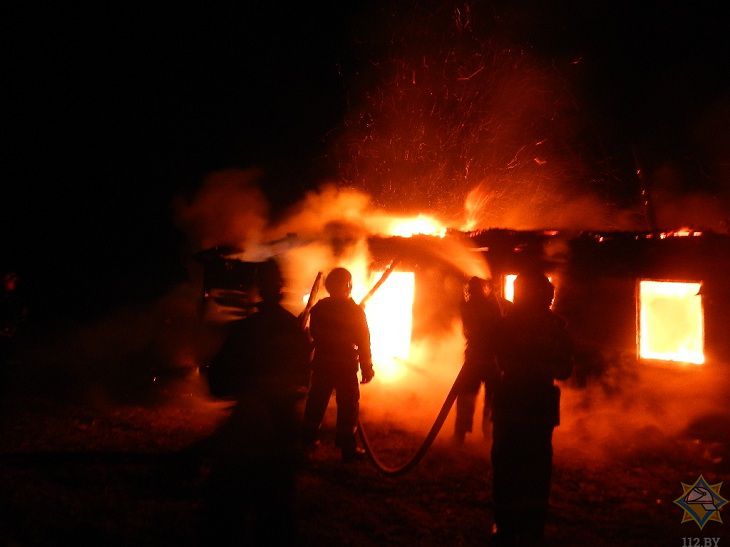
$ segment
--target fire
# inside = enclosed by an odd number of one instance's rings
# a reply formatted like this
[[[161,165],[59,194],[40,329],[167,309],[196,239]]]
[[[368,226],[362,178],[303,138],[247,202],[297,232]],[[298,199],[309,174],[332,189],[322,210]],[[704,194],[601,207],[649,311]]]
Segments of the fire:
[[[415,288],[415,274],[411,272],[396,272],[391,273],[385,282],[366,304],[365,309],[371,333],[372,353],[378,379],[387,382],[398,380],[405,372],[404,363],[408,359],[410,351],[413,316],[413,304]],[[375,272],[373,277],[376,282],[383,272]]]
[[[704,348],[704,323],[701,297],[700,293],[701,283],[693,283],[641,280],[639,287],[639,354],[641,358],[688,363],[699,365],[705,363]]]
[[[517,276],[516,274],[510,274],[506,275],[505,274],[503,290],[503,295],[506,300],[513,302],[514,300],[514,283]]]
[[[669,232],[663,232],[659,234],[660,239],[665,239],[669,237],[699,237],[703,235],[703,231],[699,231],[686,227],[684,227],[677,230],[667,231]]]
[[[402,218],[392,220],[388,229],[388,233],[395,236],[406,237],[410,237],[414,235],[427,235],[436,236],[441,238],[445,237],[447,229],[442,223],[430,216],[419,214],[418,216],[410,218]]]

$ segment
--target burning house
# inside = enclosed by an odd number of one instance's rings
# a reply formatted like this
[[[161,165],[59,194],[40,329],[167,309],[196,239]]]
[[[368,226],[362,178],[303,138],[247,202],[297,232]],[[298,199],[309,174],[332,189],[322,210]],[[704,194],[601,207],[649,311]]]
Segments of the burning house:
[[[730,290],[726,283],[730,265],[730,236],[687,229],[662,232],[574,232],[550,230],[523,231],[492,229],[484,231],[385,236],[367,237],[367,254],[341,261],[355,272],[354,300],[366,299],[365,307],[372,331],[374,356],[382,380],[396,380],[414,359],[408,356],[413,341],[446,333],[458,318],[458,307],[464,279],[471,274],[499,279],[503,296],[511,300],[511,285],[517,273],[528,264],[537,264],[548,274],[557,289],[553,308],[567,320],[580,352],[587,375],[598,373],[616,359],[678,367],[705,366],[714,367],[730,360],[730,344],[722,329],[730,318]],[[199,257],[205,262],[204,300],[245,311],[255,300],[256,262],[239,260],[215,249]],[[292,281],[289,304],[293,311],[301,311],[308,300],[313,274],[302,274],[300,266]],[[328,242],[341,251],[346,247],[340,240]],[[294,248],[302,243],[293,238],[289,245]],[[382,280],[375,292],[367,291]]]
[[[483,249],[495,272],[505,280],[505,293],[509,292],[509,280],[525,261],[539,262],[552,278],[557,290],[554,308],[566,319],[577,341],[584,347],[626,356],[633,356],[642,363],[669,363],[699,365],[728,361],[730,347],[722,332],[729,315],[730,295],[726,284],[730,263],[730,238],[725,235],[682,229],[665,232],[588,232],[572,233],[552,231],[534,232],[489,231],[472,234],[471,238]]]

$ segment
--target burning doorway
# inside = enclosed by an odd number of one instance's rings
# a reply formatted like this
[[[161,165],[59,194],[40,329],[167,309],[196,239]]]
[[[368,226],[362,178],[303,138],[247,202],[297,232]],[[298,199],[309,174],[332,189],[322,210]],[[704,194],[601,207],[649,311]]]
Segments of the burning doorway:
[[[404,374],[404,363],[409,357],[412,333],[415,280],[415,272],[393,271],[382,285],[366,303],[365,310],[371,332],[373,358],[378,365],[379,378],[386,381],[394,381]],[[358,302],[365,293],[366,287],[355,287],[353,289],[353,296]],[[384,272],[373,272],[371,280],[378,280]]]
[[[705,363],[704,348],[704,320],[700,282],[680,282],[672,281],[640,280],[638,290],[638,335],[639,357],[643,359],[670,361],[699,365]]]
[[[506,300],[513,302],[514,300],[514,283],[517,277],[517,274],[509,274],[504,276],[503,291],[503,295]]]

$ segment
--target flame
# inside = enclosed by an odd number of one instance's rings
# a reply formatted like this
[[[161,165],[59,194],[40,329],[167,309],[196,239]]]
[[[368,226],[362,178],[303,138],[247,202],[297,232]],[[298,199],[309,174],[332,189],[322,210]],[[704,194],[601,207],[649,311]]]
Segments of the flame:
[[[694,283],[641,280],[639,288],[639,354],[641,358],[688,363],[699,365],[705,363],[704,348],[704,324],[701,294],[700,296],[701,283]]]
[[[511,302],[515,301],[514,300],[514,283],[517,276],[516,274],[509,274],[504,276],[503,294],[505,299]]]
[[[415,288],[415,274],[411,272],[396,272],[392,273],[384,283],[366,304],[365,309],[371,333],[372,353],[378,379],[387,382],[396,381],[406,373],[405,365],[410,353],[413,316],[413,304]],[[383,272],[375,272],[373,276],[374,280],[379,279]]]
[[[410,237],[414,235],[427,235],[436,236],[441,238],[445,237],[447,229],[443,224],[434,218],[423,214],[420,214],[415,217],[405,218],[397,218],[392,220],[387,230],[390,235],[404,237]]]

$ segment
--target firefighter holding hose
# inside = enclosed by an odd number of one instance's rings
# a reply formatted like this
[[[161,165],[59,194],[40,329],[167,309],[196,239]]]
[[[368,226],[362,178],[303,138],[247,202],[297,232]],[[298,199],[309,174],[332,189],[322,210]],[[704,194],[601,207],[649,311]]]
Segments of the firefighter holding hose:
[[[362,377],[362,383],[369,383],[374,376],[370,344],[370,334],[364,310],[351,299],[352,277],[349,271],[344,268],[335,268],[325,278],[325,287],[330,296],[317,303],[311,310],[310,331],[314,346],[311,386],[304,413],[304,443],[311,451],[316,445],[320,427],[333,390],[335,391],[337,407],[336,444],[340,448],[343,461],[349,462],[363,457],[364,451],[357,446],[356,437],[360,396],[357,373],[359,367]]]
[[[458,380],[458,395],[456,403],[456,417],[453,441],[459,445],[463,444],[467,433],[472,431],[476,400],[481,384],[485,384],[485,396],[482,420],[482,430],[486,438],[488,432],[489,418],[495,384],[497,379],[497,370],[495,349],[497,326],[501,319],[502,311],[509,303],[495,294],[492,281],[473,276],[467,283],[464,300],[461,304],[461,315],[464,335],[466,343],[463,367]]]

